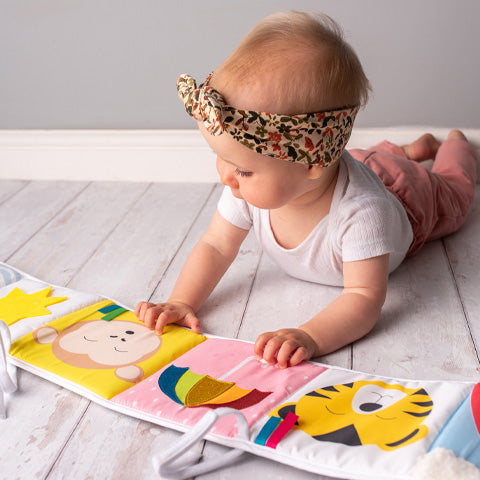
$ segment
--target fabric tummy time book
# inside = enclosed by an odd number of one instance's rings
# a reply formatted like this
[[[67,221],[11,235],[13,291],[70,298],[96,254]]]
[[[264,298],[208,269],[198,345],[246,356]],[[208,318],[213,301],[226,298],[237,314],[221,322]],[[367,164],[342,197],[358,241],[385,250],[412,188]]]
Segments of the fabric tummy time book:
[[[376,376],[310,362],[286,369],[270,366],[254,357],[252,343],[198,334],[170,324],[160,338],[145,327],[130,310],[109,299],[51,285],[0,262],[0,414],[7,415],[4,394],[15,391],[12,364],[74,391],[108,408],[164,426],[186,432],[175,452],[188,449],[189,444],[205,434],[209,440],[232,447],[232,455],[210,464],[191,466],[195,459],[182,457],[173,460],[173,454],[169,451],[160,462],[163,476],[183,478],[193,472],[197,474],[231,460],[243,450],[316,473],[342,478],[365,479],[414,479],[418,461],[446,450],[453,452],[478,479],[480,462],[480,385],[467,382],[406,380]]]

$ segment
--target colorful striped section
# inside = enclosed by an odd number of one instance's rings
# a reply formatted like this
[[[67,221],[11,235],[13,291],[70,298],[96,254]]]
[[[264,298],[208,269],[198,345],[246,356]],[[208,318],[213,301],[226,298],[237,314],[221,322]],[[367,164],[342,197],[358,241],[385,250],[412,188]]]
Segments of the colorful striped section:
[[[100,309],[98,312],[103,313],[107,314],[102,317],[102,320],[109,321],[115,318],[123,313],[127,311],[128,310],[115,304],[112,304]]]
[[[275,449],[279,443],[288,432],[296,423],[299,417],[292,412],[288,412],[285,418],[274,431],[271,435],[266,443],[266,446]]]
[[[255,439],[256,444],[269,447],[275,449],[278,444],[296,423],[299,417],[292,412],[289,412],[283,420],[279,417],[271,417],[263,427]]]
[[[270,417],[266,424],[263,427],[257,436],[255,440],[256,444],[264,446],[268,440],[270,436],[280,423],[282,418],[278,417]]]
[[[168,368],[163,371],[158,380],[158,384],[163,393],[176,402],[190,408],[206,407],[212,409],[216,409],[222,407],[227,407],[239,410],[247,408],[255,405],[272,393],[270,392],[263,392],[256,389],[244,389],[239,387],[233,382],[226,382],[212,377],[208,375],[200,375],[193,372],[187,367],[181,368],[172,364]]]

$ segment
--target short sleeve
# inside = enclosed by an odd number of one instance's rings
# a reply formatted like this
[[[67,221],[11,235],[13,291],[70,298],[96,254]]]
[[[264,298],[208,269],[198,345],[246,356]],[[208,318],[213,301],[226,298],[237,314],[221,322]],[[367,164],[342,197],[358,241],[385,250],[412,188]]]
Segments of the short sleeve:
[[[346,262],[363,260],[386,254],[399,254],[403,256],[411,240],[411,226],[404,219],[400,212],[386,198],[375,202],[366,202],[359,208],[355,208],[355,212],[347,219],[341,240],[342,261]]]
[[[252,224],[252,220],[248,205],[244,200],[234,197],[229,187],[225,187],[217,205],[217,209],[221,216],[233,225],[245,230],[250,230]]]

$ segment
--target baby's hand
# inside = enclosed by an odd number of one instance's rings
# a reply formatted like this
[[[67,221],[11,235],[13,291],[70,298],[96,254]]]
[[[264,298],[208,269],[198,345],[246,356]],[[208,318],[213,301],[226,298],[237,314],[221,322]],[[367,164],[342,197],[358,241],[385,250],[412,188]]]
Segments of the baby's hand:
[[[277,363],[280,368],[286,368],[289,366],[294,366],[312,357],[316,351],[317,345],[309,334],[302,329],[281,329],[275,332],[268,332],[259,336],[254,345],[254,351],[258,358],[264,360],[273,365]]]
[[[140,321],[143,321],[148,328],[154,330],[157,335],[161,335],[166,324],[174,323],[191,328],[196,333],[200,333],[200,322],[192,308],[188,305],[180,302],[174,302],[162,303],[140,302],[135,309],[135,313]]]

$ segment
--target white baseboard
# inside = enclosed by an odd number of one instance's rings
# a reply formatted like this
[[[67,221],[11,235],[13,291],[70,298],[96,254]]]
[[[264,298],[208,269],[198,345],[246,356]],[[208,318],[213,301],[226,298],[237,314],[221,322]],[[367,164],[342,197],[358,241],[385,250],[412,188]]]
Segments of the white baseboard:
[[[176,182],[217,182],[218,178],[215,167],[214,155],[197,130],[0,130],[0,179],[57,180]],[[393,128],[354,129],[348,148],[365,148],[386,139],[401,145],[409,142],[428,131],[443,140],[451,129],[445,128],[413,127],[391,127]],[[478,150],[480,146],[480,129],[463,129],[465,133]]]

